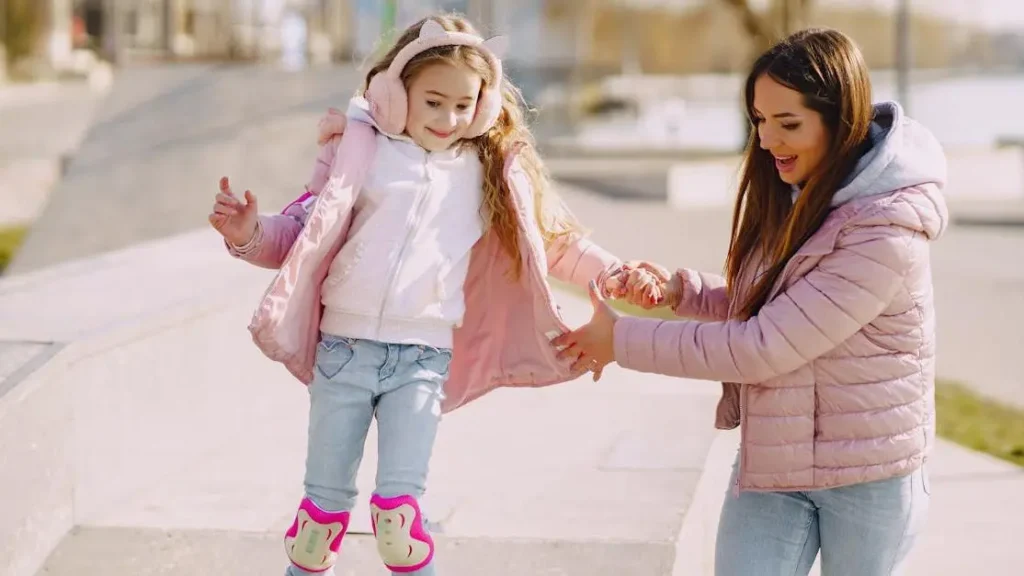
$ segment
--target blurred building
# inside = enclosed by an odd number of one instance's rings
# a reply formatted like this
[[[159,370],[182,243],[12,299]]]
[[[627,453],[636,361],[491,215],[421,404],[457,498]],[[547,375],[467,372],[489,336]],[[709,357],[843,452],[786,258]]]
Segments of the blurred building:
[[[305,44],[313,51],[316,47],[309,41],[309,36],[334,32],[332,40],[335,45],[345,44],[347,2],[337,0],[75,0],[75,14],[84,21],[87,35],[104,56],[112,60],[159,58],[184,59],[247,59],[274,58],[279,56],[290,26],[295,19],[301,19],[307,32]]]
[[[747,66],[755,46],[735,8],[723,0],[39,0],[46,7],[49,26],[44,50],[55,64],[67,60],[75,47],[91,46],[110,59],[139,58],[207,59],[216,58],[279,60],[286,52],[310,62],[360,60],[378,49],[390,31],[437,9],[464,12],[485,31],[510,34],[513,48],[508,58],[512,66],[562,75],[570,70],[578,75],[629,72],[664,74],[735,72]],[[919,68],[950,68],[968,66],[1020,65],[1024,30],[992,32],[947,12],[925,9],[916,1],[911,24],[913,65]],[[892,68],[896,46],[893,0],[809,0],[810,11],[797,17],[801,24],[835,26],[858,40],[871,68]],[[783,0],[747,0],[760,19],[773,27],[794,14],[784,7],[805,3]]]
[[[756,48],[735,9],[723,0],[589,0],[591,7],[583,24],[591,30],[589,46],[580,53],[586,65],[598,69],[637,70],[652,74],[736,72],[746,68]],[[975,61],[980,65],[996,65],[993,55],[1002,51],[986,48],[998,35],[968,20],[953,17],[951,13],[923,7],[921,3],[913,2],[910,26],[914,68],[956,68]],[[809,10],[798,18],[800,24],[829,26],[840,29],[858,42],[870,67],[879,69],[895,67],[896,44],[895,1],[831,0],[809,0]],[[779,30],[787,16],[783,10],[789,3],[782,0],[748,0],[766,26]],[[1007,59],[1013,62],[1020,54]]]
[[[181,59],[277,59],[297,41],[305,55],[315,61],[340,61],[367,54],[377,45],[388,29],[435,10],[453,10],[491,19],[491,6],[500,2],[476,0],[63,0],[74,4],[74,16],[83,20],[89,38],[110,59],[168,58]],[[524,0],[508,4],[518,10],[520,5],[538,4],[537,0]]]

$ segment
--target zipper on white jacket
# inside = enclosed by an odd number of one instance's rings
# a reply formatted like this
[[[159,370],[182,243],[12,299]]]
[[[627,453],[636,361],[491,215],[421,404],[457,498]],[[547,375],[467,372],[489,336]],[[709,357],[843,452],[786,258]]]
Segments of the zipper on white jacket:
[[[401,269],[407,247],[417,228],[422,217],[422,211],[429,193],[433,179],[430,172],[429,163],[429,152],[423,161],[426,178],[426,183],[423,190],[418,193],[412,214],[411,222],[407,222],[405,237],[396,260],[392,265],[377,320],[376,334],[379,338],[383,325],[383,320],[394,284]]]

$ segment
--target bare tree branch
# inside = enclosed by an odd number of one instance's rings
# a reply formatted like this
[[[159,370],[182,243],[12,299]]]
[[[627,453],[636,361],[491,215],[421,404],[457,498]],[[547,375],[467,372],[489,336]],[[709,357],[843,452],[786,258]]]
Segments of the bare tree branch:
[[[784,25],[783,33],[788,35],[801,29],[807,25],[809,18],[809,13],[813,4],[813,0],[782,0],[784,3],[787,18]]]
[[[769,45],[778,36],[773,28],[767,25],[763,18],[753,11],[748,0],[721,0],[726,4],[730,6],[737,11],[743,25],[745,29],[751,37],[758,45],[765,46]]]
[[[720,0],[736,11],[744,28],[755,43],[762,48],[766,47],[783,36],[791,33],[806,24],[809,11],[813,4],[813,0],[773,0],[773,7],[768,10],[768,15],[760,15],[754,11],[750,4],[749,0]],[[782,18],[781,26],[773,25],[769,16],[777,12]]]

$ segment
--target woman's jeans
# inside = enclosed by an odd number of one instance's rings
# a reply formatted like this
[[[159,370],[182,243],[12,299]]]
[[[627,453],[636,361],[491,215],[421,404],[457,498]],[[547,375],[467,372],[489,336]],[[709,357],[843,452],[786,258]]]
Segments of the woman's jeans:
[[[881,576],[901,573],[901,566],[926,522],[929,500],[927,470],[923,467],[906,476],[830,489],[802,492],[743,492],[737,497],[733,491],[736,467],[722,511],[717,539],[715,572],[717,576],[800,576],[808,574],[820,549],[822,576]]]
[[[444,384],[448,375],[451,351],[424,346],[393,344],[323,335],[317,354],[314,380],[309,386],[310,406],[305,483],[305,495],[319,509],[330,512],[350,511],[354,507],[357,491],[355,483],[371,418],[376,417],[378,426],[378,460],[375,495],[384,498],[410,497],[418,501],[424,492],[429,463],[440,418]],[[332,576],[333,570],[310,572],[293,565],[286,572],[286,576]],[[434,562],[425,566],[402,575],[431,576],[435,575]],[[344,547],[342,543],[338,562],[344,566]]]

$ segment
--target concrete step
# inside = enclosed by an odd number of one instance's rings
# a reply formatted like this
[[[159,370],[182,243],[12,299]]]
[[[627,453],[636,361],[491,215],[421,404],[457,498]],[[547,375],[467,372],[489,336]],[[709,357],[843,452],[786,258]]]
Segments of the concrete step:
[[[214,575],[281,576],[288,565],[279,534],[226,531],[171,531],[131,528],[78,528],[69,533],[48,559],[36,576],[185,576]],[[449,538],[440,536],[437,543],[437,568],[446,576],[500,575],[505,576],[644,576],[667,575],[671,573],[674,542],[549,541],[478,538]],[[378,558],[372,537],[357,534],[344,539],[342,556],[335,571],[337,576],[385,576],[389,574]]]

